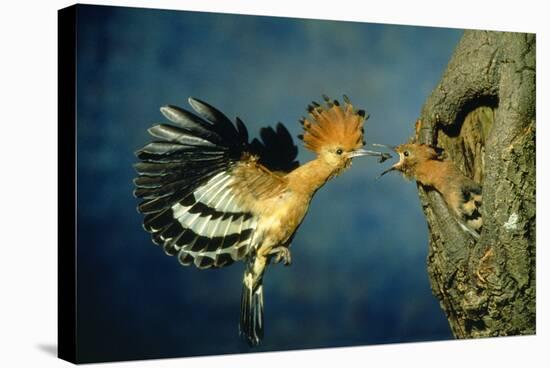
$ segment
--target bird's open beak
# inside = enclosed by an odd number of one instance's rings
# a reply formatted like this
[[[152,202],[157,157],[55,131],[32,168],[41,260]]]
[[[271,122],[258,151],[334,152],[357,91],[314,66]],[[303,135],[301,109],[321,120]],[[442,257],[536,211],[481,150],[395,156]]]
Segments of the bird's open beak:
[[[395,167],[399,164],[397,163],[381,173],[377,178],[378,179],[384,175],[392,171],[397,170],[397,167]],[[393,146],[385,144],[372,144],[373,146],[382,147],[388,148],[397,153],[396,148],[396,146]]]
[[[397,167],[393,166],[388,169],[382,172],[377,178],[378,179],[389,172],[396,170],[396,168]]]
[[[375,156],[380,157],[379,162],[382,162],[392,157],[390,154],[381,152],[362,149],[357,149],[351,152],[350,152],[348,157],[353,158],[363,156]]]

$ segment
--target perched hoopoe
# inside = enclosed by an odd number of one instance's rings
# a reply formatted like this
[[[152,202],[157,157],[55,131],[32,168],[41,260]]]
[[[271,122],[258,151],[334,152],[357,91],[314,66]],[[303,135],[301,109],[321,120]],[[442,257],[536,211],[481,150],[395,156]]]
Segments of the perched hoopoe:
[[[343,108],[337,101],[327,100],[327,106],[323,107],[316,103],[308,108],[310,118],[302,119],[304,134],[302,138],[306,148],[318,154],[315,159],[301,166],[296,160],[297,149],[285,127],[280,123],[276,130],[264,127],[260,133],[262,141],[255,139],[249,144],[247,129],[240,119],[236,118],[236,126],[221,112],[201,101],[190,98],[189,103],[198,115],[173,106],[162,107],[160,112],[175,125],[160,124],[149,129],[149,133],[158,139],[135,152],[141,161],[134,166],[139,175],[135,180],[135,196],[143,199],[137,209],[144,214],[144,228],[151,233],[154,242],[162,246],[168,255],[176,255],[182,265],[194,264],[198,268],[222,267],[240,260],[246,262],[242,289],[239,333],[252,345],[258,345],[263,336],[263,293],[262,280],[265,269],[270,262],[290,264],[291,256],[288,248],[296,230],[303,220],[313,195],[326,182],[350,166],[353,157],[375,154],[385,160],[389,155],[363,149],[363,124],[366,119],[364,111],[356,111],[346,97]]]
[[[410,143],[412,144],[403,144],[395,147],[387,146],[399,154],[399,161],[379,176],[381,176],[393,170],[401,171],[407,179],[414,179],[424,187],[433,188],[442,195],[449,209],[462,229],[478,240],[482,224],[482,218],[480,212],[482,197],[481,186],[465,175],[456,167],[452,161],[443,158],[434,148],[424,144]]]

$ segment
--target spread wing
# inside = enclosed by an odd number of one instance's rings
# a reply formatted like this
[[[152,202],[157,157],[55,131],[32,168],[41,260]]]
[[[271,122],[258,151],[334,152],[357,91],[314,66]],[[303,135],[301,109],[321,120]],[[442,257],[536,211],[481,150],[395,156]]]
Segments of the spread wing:
[[[157,139],[135,153],[141,161],[134,165],[139,176],[134,180],[136,187],[133,195],[144,200],[138,205],[138,211],[144,214],[144,228],[152,234],[153,242],[162,246],[167,254],[176,256],[183,265],[193,264],[199,268],[222,267],[244,258],[257,240],[254,235],[258,220],[253,204],[253,200],[267,196],[284,188],[284,178],[273,171],[287,171],[297,166],[296,156],[297,149],[284,126],[280,123],[276,130],[269,128],[262,129],[261,140],[256,139],[249,145],[247,129],[239,118],[234,124],[221,112],[204,102],[190,98],[189,102],[196,114],[174,106],[165,106],[160,110],[172,124],[159,124],[149,129],[149,133]],[[274,155],[272,150],[279,150],[280,156]]]
[[[297,147],[293,142],[292,138],[288,131],[282,123],[278,123],[276,129],[269,127],[262,128],[260,131],[261,140],[255,138],[251,143],[250,147],[253,153],[260,158],[259,163],[273,171],[286,173],[291,171],[300,165],[296,158],[298,151]]]

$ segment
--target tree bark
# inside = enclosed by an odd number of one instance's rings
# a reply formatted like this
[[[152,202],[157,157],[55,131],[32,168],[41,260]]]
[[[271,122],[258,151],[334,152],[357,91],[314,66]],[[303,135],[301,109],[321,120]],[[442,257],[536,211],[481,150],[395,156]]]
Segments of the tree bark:
[[[476,240],[460,229],[439,194],[419,186],[418,191],[430,230],[428,264],[428,271],[433,292],[440,302],[455,337],[462,338],[526,334],[534,334],[536,326],[535,243],[535,56],[536,39],[534,34],[500,32],[466,31],[455,51],[441,80],[423,107],[414,140],[443,148],[447,156],[466,174],[483,186],[483,202],[482,207],[483,227],[480,239]]]

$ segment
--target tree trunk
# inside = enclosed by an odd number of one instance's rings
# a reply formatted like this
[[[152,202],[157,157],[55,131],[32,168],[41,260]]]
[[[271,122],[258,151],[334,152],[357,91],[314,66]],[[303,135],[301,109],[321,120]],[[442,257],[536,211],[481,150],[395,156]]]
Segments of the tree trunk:
[[[444,149],[447,156],[466,174],[482,185],[483,189],[483,227],[480,239],[476,241],[461,229],[451,215],[440,195],[419,186],[418,191],[430,231],[428,271],[434,295],[439,299],[455,337],[463,338],[525,334],[534,334],[536,314],[535,253],[535,179],[535,35],[501,32],[466,31],[455,52],[441,80],[423,107],[415,139],[421,143],[435,144]]]

